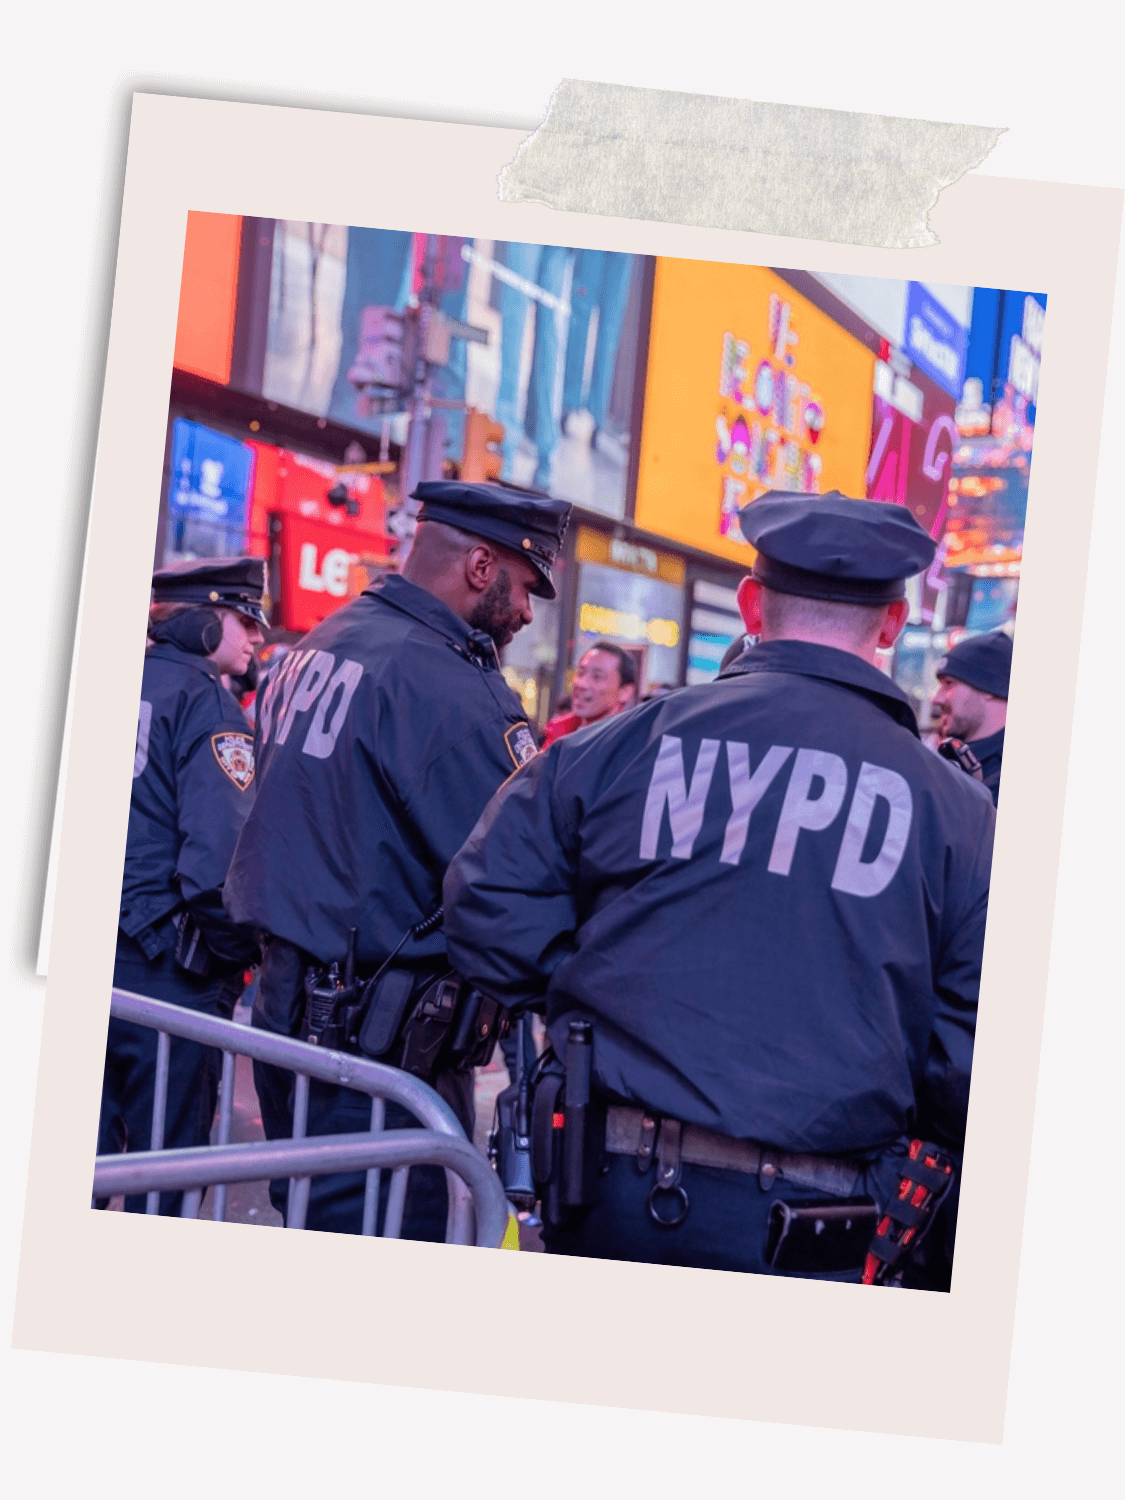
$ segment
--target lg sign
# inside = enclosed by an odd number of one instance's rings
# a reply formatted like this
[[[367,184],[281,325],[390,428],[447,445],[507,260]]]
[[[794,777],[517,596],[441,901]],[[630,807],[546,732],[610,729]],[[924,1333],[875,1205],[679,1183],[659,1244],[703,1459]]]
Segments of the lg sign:
[[[337,546],[326,549],[318,561],[318,547],[316,542],[310,541],[300,545],[298,577],[298,587],[309,592],[318,593],[324,592],[339,598],[346,596],[349,568],[359,560],[359,554],[350,552]]]
[[[290,513],[282,516],[274,534],[280,541],[280,623],[284,629],[304,633],[346,602],[357,565],[382,555],[381,539],[354,528]]]

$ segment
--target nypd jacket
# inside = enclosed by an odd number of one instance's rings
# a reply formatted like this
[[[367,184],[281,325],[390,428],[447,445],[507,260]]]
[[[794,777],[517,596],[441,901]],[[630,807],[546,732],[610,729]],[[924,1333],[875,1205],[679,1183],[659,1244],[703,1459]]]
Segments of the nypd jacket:
[[[239,932],[222,906],[221,889],[235,842],[252,802],[254,778],[253,742],[245,717],[210,662],[166,643],[148,647],[144,664],[119,921],[122,930],[137,941],[151,960],[170,946],[176,933],[165,918],[187,907],[198,923],[213,953],[231,962],[240,962],[252,951],[246,932]]]
[[[366,966],[383,960],[407,930],[440,904],[443,871],[497,788],[536,747],[521,707],[499,671],[493,645],[429,592],[399,576],[392,576],[321,622],[268,678],[257,711],[258,795],[235,852],[224,894],[233,917],[286,940],[324,962],[345,958],[350,927],[357,928],[357,959]],[[444,951],[441,933],[403,949],[404,961]]]
[[[964,1134],[995,816],[986,790],[922,747],[906,698],[876,667],[830,647],[780,640],[749,650],[713,684],[686,689],[560,740],[515,775],[492,802],[445,878],[446,932],[450,961],[485,991],[512,1004],[546,994],[548,1030],[560,1054],[573,1016],[594,1021],[594,1077],[603,1093],[678,1119],[796,1152],[874,1151],[916,1129],[956,1145]]]

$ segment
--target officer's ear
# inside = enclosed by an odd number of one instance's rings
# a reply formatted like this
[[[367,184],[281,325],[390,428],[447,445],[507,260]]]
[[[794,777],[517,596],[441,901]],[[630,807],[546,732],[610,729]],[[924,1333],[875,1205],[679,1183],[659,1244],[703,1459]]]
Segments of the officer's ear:
[[[908,600],[902,598],[887,605],[883,623],[877,642],[878,648],[886,650],[893,646],[909,617],[910,605]]]
[[[758,637],[761,633],[762,623],[761,598],[762,586],[755,578],[746,575],[740,582],[736,591],[737,602],[748,634]]]
[[[484,592],[490,587],[496,575],[499,557],[496,551],[485,543],[481,542],[471,548],[465,555],[464,564],[466,581],[473,592]]]

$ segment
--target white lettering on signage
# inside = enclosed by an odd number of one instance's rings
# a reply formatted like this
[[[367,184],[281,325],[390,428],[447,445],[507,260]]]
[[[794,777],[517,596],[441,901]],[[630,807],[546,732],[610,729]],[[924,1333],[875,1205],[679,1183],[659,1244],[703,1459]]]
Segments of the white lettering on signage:
[[[1017,335],[1011,337],[1008,380],[1018,393],[1024,396],[1034,404],[1037,400],[1037,392],[1040,369],[1040,360],[1025,341]]]
[[[957,380],[960,375],[960,360],[956,349],[936,336],[921,317],[915,315],[910,318],[910,347],[950,380]]]
[[[338,547],[328,548],[318,566],[318,549],[314,542],[306,542],[301,545],[299,557],[298,585],[301,589],[315,593],[326,592],[336,597],[346,596],[349,567],[358,561],[358,555]]]
[[[647,795],[640,841],[640,858],[655,859],[666,805],[673,838],[672,858],[689,859],[702,824],[704,806],[716,763],[720,741],[707,739],[701,741],[692,776],[690,788],[686,787],[681,738],[666,734],[662,738]]]
[[[133,779],[138,778],[147,767],[149,755],[149,744],[153,709],[150,702],[141,699],[139,707],[138,727],[136,741]]]
[[[202,494],[212,499],[220,499],[222,492],[222,481],[224,466],[221,461],[213,459],[204,459],[200,466],[201,476],[200,489]]]
[[[646,572],[651,575],[657,575],[659,564],[659,558],[655,549],[636,545],[615,537],[610,540],[610,557],[612,562],[620,566]]]
[[[835,862],[830,887],[838,892],[867,899],[885,890],[902,864],[913,820],[913,798],[907,781],[899,772],[864,761],[858,773]],[[689,788],[686,783],[682,739],[667,734],[662,737],[648,788],[642,822],[639,854],[642,860],[656,860],[667,807],[673,859],[690,859],[702,827],[704,811],[721,741],[702,739]],[[801,747],[794,757],[766,868],[776,876],[789,877],[801,830],[821,834],[835,822],[846,798],[849,777],[845,761],[833,753]],[[719,856],[720,863],[738,865],[744,854],[751,817],[793,753],[793,746],[770,746],[751,775],[748,744],[725,741],[732,807]],[[879,848],[868,860],[863,857],[879,801],[886,803],[889,817]],[[818,780],[821,786],[816,795],[809,795]]]
[[[1040,356],[1042,352],[1042,343],[1045,318],[1045,310],[1033,297],[1027,296],[1024,302],[1022,330],[1022,337],[1034,354]]]

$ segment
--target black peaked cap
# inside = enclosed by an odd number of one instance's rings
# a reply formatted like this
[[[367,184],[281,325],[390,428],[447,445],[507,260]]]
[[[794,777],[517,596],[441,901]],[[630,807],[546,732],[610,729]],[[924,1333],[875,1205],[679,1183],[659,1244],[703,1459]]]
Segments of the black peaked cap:
[[[557,596],[551,570],[564,540],[572,508],[569,502],[498,483],[456,481],[423,481],[413,491],[411,496],[423,502],[418,520],[449,524],[524,556],[539,575],[539,583],[530,591],[539,597],[553,599]]]
[[[773,490],[744,506],[739,515],[743,535],[759,550],[752,574],[766,587],[789,594],[835,602],[870,604],[889,602],[903,597],[905,580],[930,566],[936,551],[936,544],[904,506],[876,501],[851,499],[834,490],[822,496]]]
[[[231,608],[265,626],[269,624],[264,597],[266,590],[266,566],[264,558],[238,557],[192,560],[171,565],[155,572],[152,579],[153,603],[181,603]]]

